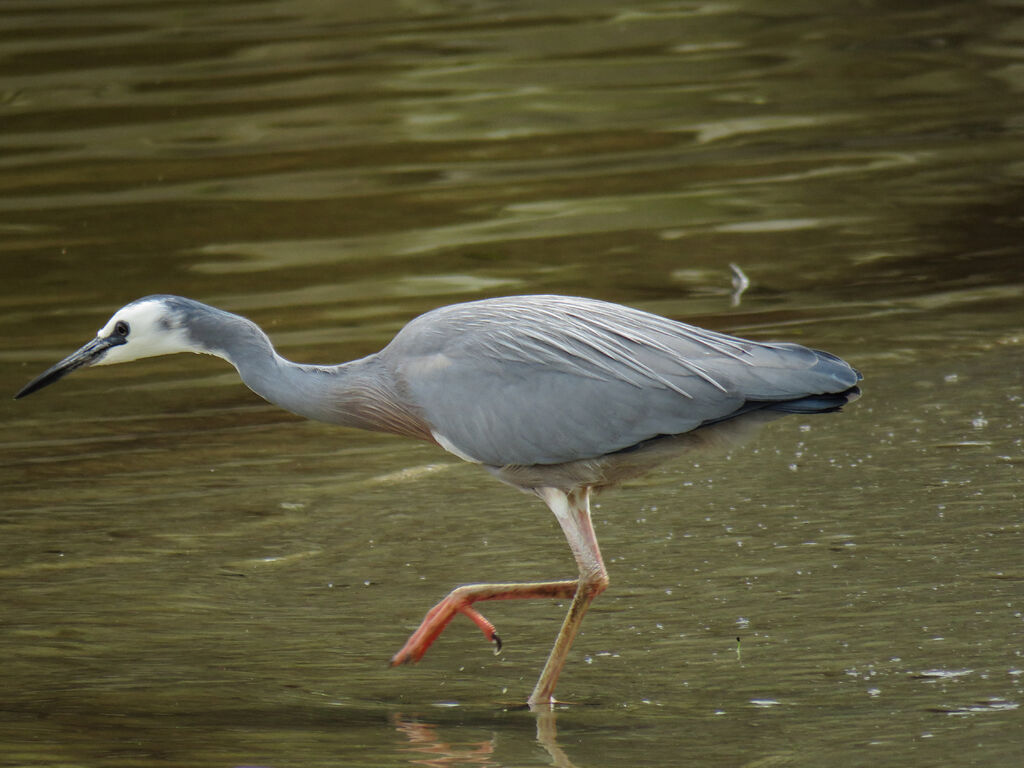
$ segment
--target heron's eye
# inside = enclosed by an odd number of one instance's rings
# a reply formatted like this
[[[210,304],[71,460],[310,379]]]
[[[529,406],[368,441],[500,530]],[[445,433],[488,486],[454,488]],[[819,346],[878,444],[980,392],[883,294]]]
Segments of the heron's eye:
[[[114,327],[114,333],[119,336],[124,337],[128,335],[130,331],[130,327],[128,323],[122,320],[117,322]]]

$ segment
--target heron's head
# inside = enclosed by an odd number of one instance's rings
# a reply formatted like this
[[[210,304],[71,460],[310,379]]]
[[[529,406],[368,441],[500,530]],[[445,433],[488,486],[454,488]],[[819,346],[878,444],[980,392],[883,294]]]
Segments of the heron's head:
[[[124,362],[142,358],[187,351],[204,352],[190,337],[185,326],[185,308],[191,300],[170,296],[150,296],[133,302],[119,309],[88,343],[35,378],[15,395],[16,399],[26,396],[56,381],[78,368]]]

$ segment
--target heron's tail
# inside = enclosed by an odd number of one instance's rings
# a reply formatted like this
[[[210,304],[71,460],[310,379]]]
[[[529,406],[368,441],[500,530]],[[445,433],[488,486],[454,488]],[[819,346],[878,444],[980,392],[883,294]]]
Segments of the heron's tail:
[[[766,409],[791,414],[810,414],[836,412],[844,406],[860,398],[860,389],[856,385],[842,392],[818,394],[787,401],[769,403],[762,406]]]

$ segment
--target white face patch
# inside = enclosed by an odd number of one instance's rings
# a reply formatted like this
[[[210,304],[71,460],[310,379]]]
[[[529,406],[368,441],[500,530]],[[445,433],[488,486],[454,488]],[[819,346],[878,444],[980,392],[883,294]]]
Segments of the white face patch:
[[[113,315],[107,323],[97,333],[97,338],[105,338],[114,334],[118,323],[127,323],[128,329],[125,343],[109,348],[101,359],[97,360],[95,365],[109,365],[149,357],[189,351],[197,353],[208,352],[192,343],[185,330],[174,323],[172,314],[162,301],[154,299],[127,305]]]

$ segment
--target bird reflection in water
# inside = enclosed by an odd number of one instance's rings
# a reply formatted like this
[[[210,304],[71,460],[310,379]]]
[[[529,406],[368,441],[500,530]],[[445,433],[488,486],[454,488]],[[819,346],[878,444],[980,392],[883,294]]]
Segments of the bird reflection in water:
[[[454,742],[446,740],[437,733],[438,725],[398,714],[391,717],[391,721],[398,732],[408,740],[408,744],[400,747],[401,751],[418,755],[409,762],[414,765],[433,766],[493,766],[497,768],[503,764],[496,761],[496,735],[484,741]],[[576,768],[557,741],[556,711],[545,708],[536,710],[537,742],[547,753],[551,759],[551,765],[557,768]]]

